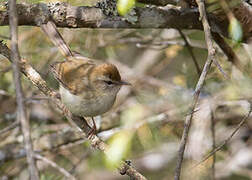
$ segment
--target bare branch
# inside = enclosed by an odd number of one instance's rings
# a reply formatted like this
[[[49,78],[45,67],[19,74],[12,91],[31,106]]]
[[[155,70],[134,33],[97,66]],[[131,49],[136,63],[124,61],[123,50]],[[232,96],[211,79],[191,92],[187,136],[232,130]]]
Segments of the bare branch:
[[[221,66],[219,62],[215,59],[213,59],[214,64],[216,65],[218,69],[225,79],[230,79],[226,73]]]
[[[127,161],[128,162],[124,162],[124,165],[119,168],[119,171],[121,175],[125,175],[126,174],[130,177],[134,177],[131,179],[138,180],[145,180],[147,179],[143,176],[133,168],[132,169],[131,163]]]
[[[231,132],[230,136],[226,139],[211,152],[202,160],[193,167],[194,168],[201,164],[205,161],[210,157],[214,155],[215,153],[223,148],[223,146],[225,146],[232,138],[244,124],[248,118],[249,118],[251,113],[252,113],[252,102],[248,102],[250,103],[250,107],[248,112],[246,116],[243,117],[243,118],[232,133]]]
[[[29,120],[26,116],[26,110],[24,105],[24,101],[21,82],[20,77],[20,72],[19,67],[20,57],[18,49],[18,38],[17,25],[18,25],[16,5],[16,0],[10,0],[9,3],[9,21],[10,25],[11,41],[11,58],[13,62],[12,65],[13,70],[14,82],[16,89],[17,111],[17,121],[21,123],[22,132],[24,137],[24,141],[28,165],[29,167],[30,178],[33,180],[39,180],[39,175],[35,162],[33,155],[34,154],[32,144],[30,133]]]
[[[191,55],[193,61],[198,74],[199,77],[201,73],[201,71],[199,65],[195,56],[193,52],[193,50],[186,37],[183,32],[179,29],[178,30],[178,31],[180,35],[183,39],[188,50]]]
[[[19,20],[19,25],[39,26],[51,20],[55,23],[57,27],[80,28],[166,28],[189,29],[197,29],[202,30],[203,28],[201,23],[198,18],[199,13],[195,10],[187,9],[182,10],[177,7],[143,7],[145,8],[135,7],[133,11],[136,13],[130,18],[135,20],[133,21],[117,15],[107,15],[110,14],[118,14],[116,10],[111,12],[103,7],[94,6],[90,7],[86,6],[72,6],[66,3],[57,2],[48,4],[43,3],[35,4],[19,4],[17,5]],[[220,33],[225,36],[228,36],[227,27],[228,23],[226,24],[218,20],[214,15],[210,14],[209,19],[212,23],[212,31]],[[0,11],[0,26],[9,25],[8,20],[8,11]],[[110,7],[109,9],[114,9],[114,7]]]
[[[40,155],[41,154],[36,153],[35,152],[34,157],[48,164],[59,171],[61,173],[68,179],[71,180],[75,180],[77,179],[73,176],[66,170],[58,165],[54,162],[45,157]]]
[[[38,26],[51,20],[54,21],[57,27],[80,28],[155,28],[166,28],[189,29],[196,29],[203,30],[203,27],[198,18],[199,12],[195,9],[187,8],[181,9],[177,7],[166,6],[164,7],[143,7],[145,8],[135,7],[132,17],[129,19],[134,19],[133,21],[117,15],[117,11],[113,10],[116,7],[100,7],[96,5],[91,7],[85,6],[72,6],[66,3],[56,2],[45,4],[46,3],[30,4],[19,4],[17,5],[19,25],[25,25]],[[242,0],[239,0],[240,3],[232,10],[235,16],[242,24],[244,36],[243,41],[247,43],[252,36],[251,30],[252,18],[252,6]],[[208,19],[211,25],[211,31],[221,34],[223,36],[228,37],[228,30],[229,20],[223,16],[219,17],[218,14],[208,13]],[[152,4],[165,5],[173,2],[178,0],[138,0],[140,1]],[[4,10],[0,10],[0,26],[8,25],[8,12]],[[190,4],[194,1],[185,1]],[[185,0],[181,0],[180,2]]]
[[[214,58],[215,52],[211,35],[210,27],[207,19],[204,1],[198,0],[196,0],[197,3],[199,8],[200,14],[200,18],[202,22],[204,29],[206,42],[208,50],[208,57],[203,69],[203,70],[196,86],[192,104],[191,105],[190,112],[194,112],[197,103],[199,98],[199,96],[208,72],[210,68]],[[188,137],[191,124],[193,116],[193,113],[190,113],[186,118],[185,122],[184,129],[180,145],[178,155],[177,165],[176,166],[174,180],[179,180],[181,171],[184,154],[185,149]]]
[[[211,128],[212,144],[212,149],[214,150],[216,147],[216,142],[215,135],[216,137],[215,132],[215,118],[214,113],[212,107],[211,110]],[[216,156],[214,152],[213,156],[212,169],[211,168],[212,172],[212,180],[215,180],[215,168]]]
[[[159,6],[165,6],[169,4],[171,4],[175,5],[179,2],[176,0],[136,0],[141,3],[156,5]]]
[[[19,121],[15,121],[15,122],[5,128],[1,129],[0,131],[0,135],[5,133],[17,127],[18,125],[19,127]]]
[[[215,41],[222,50],[227,57],[228,62],[229,61],[241,71],[242,71],[243,73],[244,69],[242,69],[242,67],[240,63],[241,62],[237,55],[235,53],[232,49],[218,33],[212,33],[212,35]]]

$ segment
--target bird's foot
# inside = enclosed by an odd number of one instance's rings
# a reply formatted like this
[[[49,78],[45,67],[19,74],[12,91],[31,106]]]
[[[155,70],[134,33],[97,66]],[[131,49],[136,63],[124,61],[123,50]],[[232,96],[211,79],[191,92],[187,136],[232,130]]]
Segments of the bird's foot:
[[[88,131],[87,138],[90,139],[92,138],[92,136],[96,135],[97,131],[96,124],[93,118],[92,116],[92,118],[93,126],[89,132]]]

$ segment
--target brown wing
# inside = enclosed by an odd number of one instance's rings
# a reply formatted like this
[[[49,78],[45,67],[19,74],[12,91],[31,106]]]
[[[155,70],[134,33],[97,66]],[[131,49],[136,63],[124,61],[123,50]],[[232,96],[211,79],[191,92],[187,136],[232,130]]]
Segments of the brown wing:
[[[90,87],[89,80],[90,74],[95,65],[92,61],[88,61],[76,60],[72,59],[67,61],[54,63],[55,64],[51,65],[51,70],[54,75],[55,78],[60,82],[62,86],[69,90],[71,93],[76,95],[84,91],[90,90],[91,86]]]

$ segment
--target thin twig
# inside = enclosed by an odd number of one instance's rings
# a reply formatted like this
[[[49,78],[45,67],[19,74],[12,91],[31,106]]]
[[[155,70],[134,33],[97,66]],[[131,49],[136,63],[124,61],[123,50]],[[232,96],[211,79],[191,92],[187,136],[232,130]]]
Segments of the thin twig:
[[[212,149],[213,151],[216,147],[215,132],[215,119],[213,110],[211,107],[211,127],[212,143]],[[214,152],[213,156],[212,167],[211,166],[212,170],[212,180],[215,180],[215,165],[216,159],[216,155]]]
[[[10,40],[11,38],[7,36],[1,35],[0,34],[0,38],[5,39],[6,39]]]
[[[84,155],[83,155],[79,158],[78,162],[74,164],[70,171],[72,173],[70,174],[74,174],[76,169],[80,163],[81,164],[84,160],[86,160],[89,155],[90,155],[91,151],[89,150],[85,152]]]
[[[169,117],[166,113],[162,113],[148,118],[135,124],[131,127],[125,126],[119,128],[115,128],[115,127],[112,129],[103,131],[98,133],[98,136],[105,140],[109,139],[110,137],[120,131],[124,130],[129,131],[136,130],[145,124],[159,123],[160,125],[164,123],[173,122],[175,120],[171,121],[167,118]],[[65,150],[84,143],[85,142],[88,140],[78,137],[75,138],[71,140],[68,140],[59,144],[57,143],[52,144],[48,149],[48,147],[40,149],[35,151],[37,153],[48,152],[54,153],[63,150]],[[0,161],[6,162],[9,160],[15,159],[15,157],[21,158],[25,157],[25,152],[22,156],[9,153],[9,155],[13,158],[8,158],[8,160],[4,160],[4,157],[0,157]],[[22,152],[26,150],[20,149],[19,150],[15,150],[14,154],[15,153],[18,152]],[[70,132],[68,131],[64,132],[66,133]],[[89,149],[88,152],[90,151]]]
[[[48,164],[59,171],[61,173],[68,179],[71,180],[75,180],[77,179],[73,176],[66,170],[58,165],[54,162],[45,157],[40,155],[41,154],[35,153],[34,156],[35,158],[44,162]]]
[[[31,138],[30,134],[29,119],[27,119],[26,115],[26,111],[23,100],[24,100],[22,89],[22,87],[20,77],[20,69],[19,67],[20,57],[18,49],[18,37],[17,26],[18,22],[17,21],[16,0],[9,0],[9,21],[10,25],[11,43],[11,55],[13,72],[14,82],[16,89],[17,111],[17,121],[21,123],[22,132],[24,137],[24,141],[27,158],[28,165],[29,169],[30,177],[31,180],[39,180],[39,175],[38,170],[36,166],[35,161],[33,156],[34,152],[33,151]]]
[[[222,147],[226,145],[232,138],[237,132],[244,124],[248,118],[249,118],[251,113],[252,113],[252,102],[250,102],[250,108],[246,116],[243,117],[243,118],[232,133],[231,132],[230,136],[226,139],[211,152],[202,160],[194,166],[192,167],[194,168],[201,164],[213,155],[218,151],[222,149]]]
[[[232,55],[235,61],[234,61],[237,68],[238,66],[239,70],[242,70],[241,65],[240,65],[237,57],[232,50],[225,42],[223,38],[218,34],[217,33],[213,33],[213,37],[215,40],[219,45],[222,49],[223,50],[225,50]],[[219,2],[222,7],[222,8],[227,16],[229,20],[230,23],[234,18],[235,20],[235,16],[234,15],[229,7],[228,3],[224,0],[220,0]],[[214,62],[217,66],[220,70],[221,69],[219,65],[215,63],[218,62],[214,60]],[[222,74],[224,72],[223,70]]]
[[[203,26],[205,34],[205,38],[208,50],[208,57],[200,77],[198,81],[195,89],[195,93],[193,99],[190,110],[192,112],[194,112],[194,110],[198,101],[200,92],[202,88],[208,72],[211,66],[212,62],[214,58],[215,52],[212,39],[209,25],[206,14],[204,2],[200,0],[196,0],[199,10],[200,14],[200,18],[202,21]],[[185,148],[187,141],[191,124],[193,116],[193,113],[190,113],[186,118],[185,122],[184,129],[178,153],[178,157],[177,164],[176,166],[174,180],[179,180],[180,178],[181,171]]]
[[[178,31],[180,35],[183,39],[188,50],[191,56],[193,61],[199,77],[200,77],[201,71],[199,65],[195,56],[193,52],[193,50],[186,37],[183,32],[179,29],[178,30]]]
[[[19,121],[15,121],[15,122],[8,126],[0,130],[0,135],[9,131],[15,128],[19,125]]]
[[[4,90],[0,89],[0,95],[5,96],[11,96],[11,94]]]
[[[180,178],[180,174],[183,160],[184,152],[187,141],[192,120],[193,116],[193,113],[189,113],[186,117],[183,134],[181,140],[179,149],[178,153],[178,157],[177,164],[176,166],[174,179],[177,180],[181,179]],[[192,104],[190,109],[193,109],[189,112],[194,112],[194,110],[198,101],[200,92],[202,88],[208,72],[212,63],[212,61],[210,57],[209,56],[205,64],[199,80],[196,86]]]
[[[218,69],[221,73],[225,79],[229,80],[230,79],[226,73],[221,66],[219,62],[215,59],[213,59],[213,63],[217,66]]]
[[[147,179],[143,176],[137,171],[133,168],[130,162],[126,161],[122,163],[124,164],[118,168],[121,175],[125,175],[125,174],[129,176],[130,177],[132,177],[129,179],[136,180],[145,180]],[[132,176],[133,175],[135,176]]]
[[[13,67],[9,66],[5,68],[0,70],[0,75],[10,71],[12,68]]]

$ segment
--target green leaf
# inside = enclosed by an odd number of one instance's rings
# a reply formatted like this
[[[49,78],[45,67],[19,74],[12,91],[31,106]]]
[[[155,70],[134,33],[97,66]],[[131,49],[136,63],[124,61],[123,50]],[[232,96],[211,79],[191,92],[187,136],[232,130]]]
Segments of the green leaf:
[[[236,18],[232,18],[229,25],[229,35],[231,38],[233,40],[237,42],[240,42],[242,38],[243,32],[242,33],[242,28],[239,22]]]
[[[118,0],[117,5],[117,9],[119,14],[123,16],[127,14],[134,6],[135,4],[135,0]]]
[[[119,133],[115,134],[109,142],[109,147],[107,153],[106,151],[105,162],[107,167],[111,169],[113,169],[117,167],[121,161],[123,159],[124,159],[131,148],[131,140],[134,133],[133,133],[130,131],[120,131]]]

